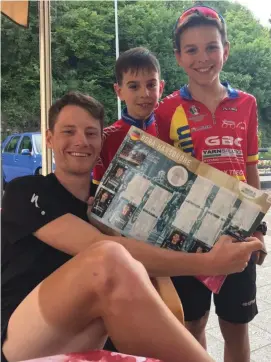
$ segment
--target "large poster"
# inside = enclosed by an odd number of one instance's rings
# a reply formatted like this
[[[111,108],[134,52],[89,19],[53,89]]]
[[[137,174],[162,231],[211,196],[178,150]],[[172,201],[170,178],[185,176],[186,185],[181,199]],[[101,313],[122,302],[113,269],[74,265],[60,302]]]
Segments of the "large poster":
[[[135,127],[131,127],[129,132],[123,142],[105,174],[100,184],[92,211],[92,216],[123,235],[132,237],[160,247],[169,248],[177,251],[196,252],[208,252],[221,234],[233,234],[240,238],[247,237],[253,233],[269,208],[271,203],[271,197],[266,193],[256,189],[194,158]]]

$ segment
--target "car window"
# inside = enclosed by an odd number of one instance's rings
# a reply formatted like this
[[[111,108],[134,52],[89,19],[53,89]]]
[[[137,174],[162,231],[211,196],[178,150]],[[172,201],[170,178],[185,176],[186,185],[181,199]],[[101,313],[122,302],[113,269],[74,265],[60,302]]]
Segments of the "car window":
[[[19,148],[18,153],[21,153],[23,149],[28,149],[31,153],[32,151],[32,142],[30,137],[28,136],[24,136],[20,144]]]
[[[41,134],[33,134],[33,138],[36,148],[36,152],[40,154],[42,153],[42,143]]]
[[[2,153],[3,151],[11,139],[11,137],[10,136],[6,137],[2,142],[1,145]]]
[[[8,143],[4,149],[4,152],[13,153],[15,153],[19,139],[20,139],[20,136],[14,136]]]

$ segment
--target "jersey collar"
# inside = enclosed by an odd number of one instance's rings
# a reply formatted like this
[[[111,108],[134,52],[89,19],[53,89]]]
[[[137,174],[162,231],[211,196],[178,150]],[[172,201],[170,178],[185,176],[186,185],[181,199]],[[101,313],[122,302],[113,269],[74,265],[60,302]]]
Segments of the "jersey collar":
[[[236,89],[232,88],[228,82],[224,82],[220,83],[227,89],[228,96],[230,99],[234,99],[239,97],[238,91]],[[184,85],[180,90],[180,94],[181,98],[188,100],[193,100],[192,96],[188,88],[188,85]]]
[[[141,129],[146,129],[155,121],[154,112],[152,112],[150,116],[143,122],[140,120],[135,119],[128,114],[127,107],[125,107],[122,111],[122,120],[126,123],[131,126],[134,126]]]

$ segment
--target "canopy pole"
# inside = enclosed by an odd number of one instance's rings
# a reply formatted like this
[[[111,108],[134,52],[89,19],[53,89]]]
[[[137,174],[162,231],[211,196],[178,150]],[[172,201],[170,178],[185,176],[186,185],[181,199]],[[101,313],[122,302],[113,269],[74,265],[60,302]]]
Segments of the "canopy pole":
[[[117,0],[114,0],[115,19],[115,42],[116,56],[116,60],[118,59],[119,55],[119,41],[118,24],[118,4]],[[118,96],[117,98],[118,115],[118,119],[122,118],[121,117],[121,102]]]
[[[52,103],[52,83],[51,60],[51,30],[50,7],[50,0],[39,0],[39,32],[40,66],[40,95],[41,125],[42,147],[42,174],[45,175],[52,172],[52,151],[46,147],[46,131],[48,128],[48,112],[50,107]]]

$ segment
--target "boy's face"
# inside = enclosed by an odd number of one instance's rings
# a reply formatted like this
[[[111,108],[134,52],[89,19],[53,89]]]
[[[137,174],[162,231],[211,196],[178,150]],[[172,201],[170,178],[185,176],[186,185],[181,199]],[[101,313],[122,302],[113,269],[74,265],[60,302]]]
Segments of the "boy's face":
[[[101,201],[104,202],[109,198],[109,194],[106,192],[104,193],[103,193],[101,197]]]
[[[158,72],[154,71],[140,70],[137,73],[129,71],[129,72],[123,74],[123,80],[121,85],[115,83],[114,88],[116,93],[120,99],[126,103],[128,114],[132,117],[139,120],[143,120],[147,119],[154,109],[157,104],[159,99],[163,92],[164,82],[160,80]]]
[[[47,132],[47,146],[53,150],[55,158],[56,168],[56,172],[60,170],[65,173],[81,175],[86,174],[90,175],[91,170],[99,156],[102,145],[101,128],[99,120],[92,117],[84,108],[74,105],[67,105],[60,111],[55,124],[53,132],[49,130]]]
[[[178,234],[174,234],[172,238],[172,242],[175,244],[179,242],[180,240],[180,236]]]
[[[118,168],[116,172],[116,177],[121,177],[123,175],[124,171],[122,168]]]
[[[125,205],[123,208],[122,214],[125,216],[129,214],[130,210],[130,209],[129,205]]]
[[[211,85],[218,78],[223,66],[229,55],[229,44],[222,45],[221,35],[218,29],[214,26],[199,26],[195,27],[189,28],[182,33],[180,37],[180,47],[181,51],[175,53],[178,64],[182,67],[189,77],[189,82],[192,82],[202,86]]]

